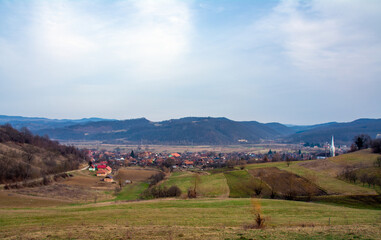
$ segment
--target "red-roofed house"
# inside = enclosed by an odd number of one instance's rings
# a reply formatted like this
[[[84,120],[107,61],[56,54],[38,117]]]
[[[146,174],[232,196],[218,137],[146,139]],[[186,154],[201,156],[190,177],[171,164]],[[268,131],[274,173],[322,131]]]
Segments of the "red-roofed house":
[[[106,169],[107,165],[101,164],[99,165],[97,165],[97,169]]]
[[[185,160],[184,163],[186,165],[192,165],[195,163],[193,161]]]
[[[176,158],[180,157],[180,154],[176,153],[172,153],[171,155]]]
[[[97,176],[99,176],[103,177],[107,176],[107,172],[104,170],[98,170],[97,172]]]

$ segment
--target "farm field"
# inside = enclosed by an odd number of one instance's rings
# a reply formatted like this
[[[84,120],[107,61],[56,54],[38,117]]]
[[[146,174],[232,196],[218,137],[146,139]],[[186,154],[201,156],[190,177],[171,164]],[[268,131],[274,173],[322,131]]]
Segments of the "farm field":
[[[153,175],[159,172],[159,170],[158,169],[150,168],[130,167],[128,168],[120,168],[117,173],[115,177],[115,180],[117,180],[121,179],[122,181],[129,180],[133,182],[146,181]]]
[[[381,232],[381,226],[380,211],[372,209],[359,209],[313,203],[267,199],[257,200],[266,220],[266,227],[262,229],[248,229],[244,227],[253,223],[254,219],[252,203],[250,199],[242,198],[240,199],[210,199],[178,200],[166,199],[124,203],[120,202],[102,203],[82,205],[16,209],[0,209],[0,238],[7,239],[132,239],[273,239],[345,239],[349,236],[354,239],[379,239]]]

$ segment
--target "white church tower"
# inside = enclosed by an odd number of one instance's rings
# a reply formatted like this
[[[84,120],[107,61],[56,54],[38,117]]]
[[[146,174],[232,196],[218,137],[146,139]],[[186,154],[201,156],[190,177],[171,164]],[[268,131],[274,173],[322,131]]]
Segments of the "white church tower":
[[[332,140],[330,148],[330,156],[333,157],[335,156],[335,149],[334,142],[334,138],[332,135]]]

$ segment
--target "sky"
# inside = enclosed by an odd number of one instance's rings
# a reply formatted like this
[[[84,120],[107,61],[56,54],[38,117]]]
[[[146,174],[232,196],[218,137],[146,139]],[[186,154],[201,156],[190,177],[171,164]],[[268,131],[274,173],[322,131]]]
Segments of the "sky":
[[[315,1],[235,0],[199,0],[142,0],[120,1],[99,0],[79,1],[44,1],[36,0],[14,1],[0,0],[0,115],[11,115],[56,118],[75,118],[96,117],[122,119],[145,117],[152,121],[194,116],[226,117],[233,120],[255,120],[261,122],[279,122],[287,124],[313,124],[333,121],[346,122],[361,118],[381,118],[381,19],[381,0],[323,0]]]

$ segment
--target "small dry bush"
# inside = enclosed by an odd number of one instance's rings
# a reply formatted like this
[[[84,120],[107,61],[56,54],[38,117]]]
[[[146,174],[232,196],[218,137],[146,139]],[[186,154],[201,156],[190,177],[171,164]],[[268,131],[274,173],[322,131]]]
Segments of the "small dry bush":
[[[261,204],[259,200],[255,198],[252,198],[251,201],[251,208],[252,206],[251,212],[254,218],[254,222],[249,224],[244,225],[244,229],[261,229],[265,227],[265,222],[266,220],[261,211]]]

